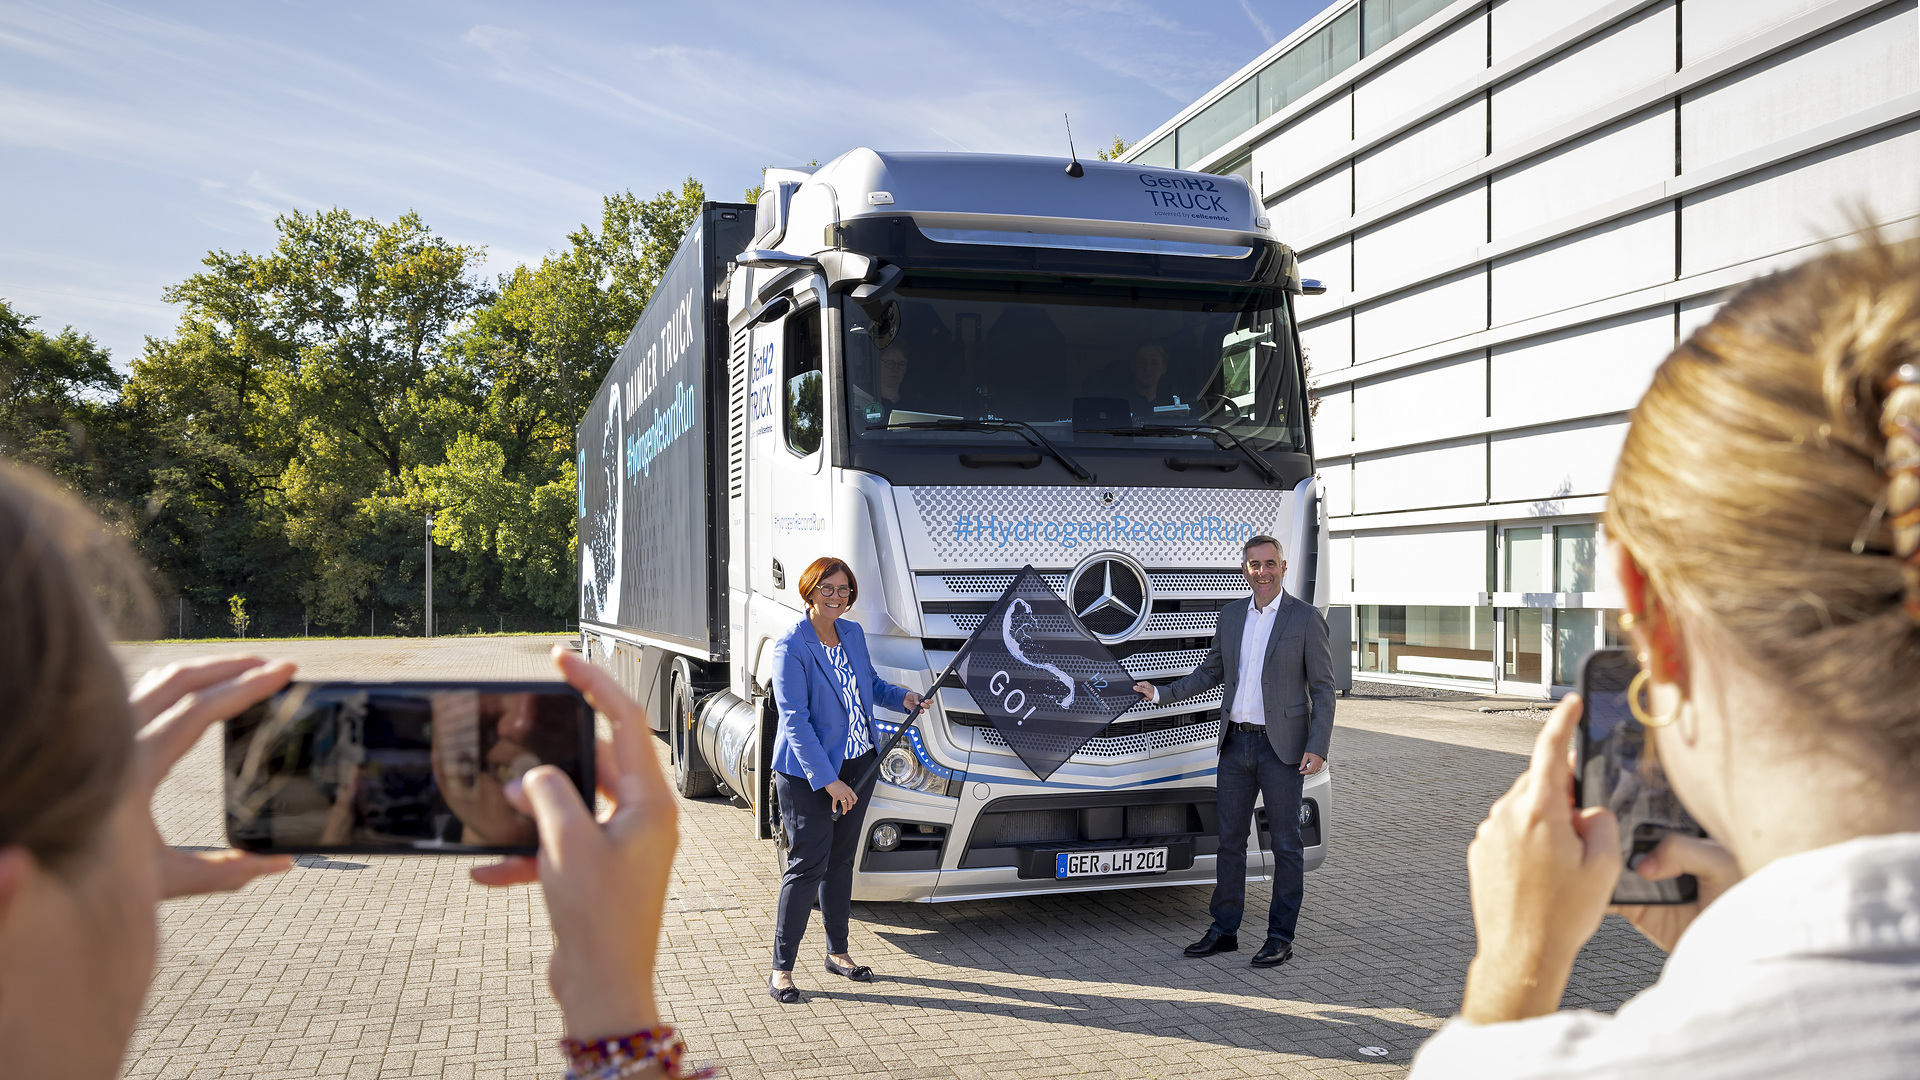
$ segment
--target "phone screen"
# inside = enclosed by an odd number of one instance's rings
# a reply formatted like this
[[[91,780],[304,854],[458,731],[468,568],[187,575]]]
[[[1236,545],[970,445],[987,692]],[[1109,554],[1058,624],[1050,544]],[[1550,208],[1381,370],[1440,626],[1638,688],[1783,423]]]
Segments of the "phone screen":
[[[505,784],[543,763],[561,767],[592,804],[594,712],[579,693],[563,683],[331,683],[297,683],[225,724],[225,797],[229,843],[241,849],[283,853],[531,853],[538,845],[534,822],[506,802]]]
[[[1633,717],[1626,694],[1639,665],[1627,649],[1602,649],[1590,653],[1581,661],[1580,686],[1583,712],[1579,727],[1579,768],[1578,799],[1580,806],[1607,806],[1619,820],[1623,865],[1612,899],[1615,904],[1674,904],[1691,902],[1697,897],[1697,880],[1690,874],[1659,882],[1643,880],[1631,867],[1635,856],[1652,850],[1669,833],[1705,836],[1669,786],[1642,724]]]

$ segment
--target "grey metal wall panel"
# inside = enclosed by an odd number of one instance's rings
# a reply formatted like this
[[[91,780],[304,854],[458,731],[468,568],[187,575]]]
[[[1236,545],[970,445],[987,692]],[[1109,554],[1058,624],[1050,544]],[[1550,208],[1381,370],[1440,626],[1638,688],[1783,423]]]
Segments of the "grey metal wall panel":
[[[1684,64],[1693,64],[1720,51],[1822,6],[1825,0],[1682,0],[1682,58]]]
[[[1353,141],[1352,92],[1344,92],[1291,121],[1254,148],[1251,157],[1251,168],[1267,177],[1264,192],[1273,193],[1306,179],[1299,171],[1303,162],[1324,160],[1324,156]]]
[[[1681,221],[1682,272],[1689,275],[1779,253],[1849,232],[1852,210],[1864,204],[1884,220],[1913,212],[1916,177],[1920,177],[1920,121],[1911,121],[1792,160],[1684,200]]]
[[[1322,175],[1311,183],[1296,189],[1272,209],[1273,232],[1284,241],[1312,234],[1348,219],[1353,211],[1353,171],[1351,165],[1345,165]]]
[[[1920,89],[1920,22],[1914,3],[1892,5],[1720,80],[1683,98],[1681,141],[1683,170],[1691,172]]]
[[[1361,83],[1354,92],[1354,128],[1362,135],[1402,116],[1429,100],[1435,91],[1464,82],[1486,67],[1487,17],[1482,15],[1459,21],[1443,33],[1419,45]]]
[[[1608,5],[1613,0],[1497,0],[1492,11],[1490,45],[1493,61],[1496,65]]]
[[[1652,374],[1673,344],[1674,319],[1671,307],[1665,305],[1601,323],[1590,324],[1493,350],[1490,384],[1493,421],[1497,424],[1546,423],[1613,410],[1625,411],[1636,405],[1650,383]]]
[[[1487,277],[1484,269],[1478,267],[1358,310],[1355,314],[1355,362],[1364,362],[1486,329]]]
[[[1608,103],[1631,90],[1664,78],[1675,70],[1676,13],[1672,3],[1665,3],[1555,56],[1493,90],[1491,137],[1495,151],[1510,147]],[[1500,11],[1495,11],[1495,22],[1498,26]]]
[[[1425,445],[1415,450],[1399,451],[1358,458],[1354,467],[1354,500],[1356,513],[1366,514],[1481,503],[1487,500],[1485,439],[1478,437],[1465,440]]]
[[[1352,315],[1343,313],[1337,317],[1302,327],[1300,333],[1302,345],[1315,371],[1324,372],[1351,365],[1353,361],[1352,342]]]
[[[1550,504],[1551,500],[1606,493],[1628,427],[1624,419],[1494,435],[1489,449],[1490,499],[1495,502],[1537,501]],[[1545,505],[1541,516],[1550,516],[1556,511]]]
[[[1482,424],[1485,416],[1486,374],[1484,356],[1474,355],[1356,385],[1353,392],[1353,429],[1358,442],[1377,445],[1394,442],[1412,443],[1463,435]]]
[[[1355,593],[1478,593],[1484,589],[1484,528],[1476,526],[1436,528],[1391,532],[1359,532],[1353,537],[1353,577]]]
[[[1354,237],[1353,277],[1355,290],[1370,293],[1405,282],[1409,272],[1433,266],[1454,266],[1469,258],[1487,238],[1487,199],[1484,190],[1468,188],[1434,201]]]
[[[1355,161],[1353,203],[1362,210],[1407,191],[1486,155],[1486,101],[1480,97],[1459,106],[1363,156]]]
[[[1673,279],[1675,232],[1672,208],[1664,207],[1595,227],[1493,265],[1493,324],[1500,325],[1620,294]]]
[[[1675,119],[1672,104],[1664,105],[1565,145],[1494,177],[1491,204],[1491,237],[1496,241],[1531,230],[1664,181],[1674,174]]]

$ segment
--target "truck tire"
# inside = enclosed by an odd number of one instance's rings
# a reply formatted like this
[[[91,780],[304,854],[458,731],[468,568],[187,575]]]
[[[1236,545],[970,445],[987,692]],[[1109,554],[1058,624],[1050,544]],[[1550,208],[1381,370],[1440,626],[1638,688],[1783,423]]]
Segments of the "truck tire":
[[[670,682],[670,700],[671,716],[669,736],[675,788],[683,796],[689,798],[705,798],[717,793],[717,780],[700,755],[693,729],[694,688],[691,665],[684,657],[673,660]]]
[[[772,838],[774,871],[777,877],[783,877],[787,869],[790,853],[789,841],[782,817],[777,795],[770,791],[769,796],[773,837]]]

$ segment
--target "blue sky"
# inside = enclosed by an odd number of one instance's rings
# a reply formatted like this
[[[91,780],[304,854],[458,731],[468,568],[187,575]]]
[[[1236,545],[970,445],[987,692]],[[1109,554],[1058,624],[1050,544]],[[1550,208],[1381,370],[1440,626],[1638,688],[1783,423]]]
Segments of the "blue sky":
[[[442,236],[487,247],[490,275],[539,258],[581,222],[597,223],[601,194],[626,189],[646,196],[695,175],[715,198],[738,199],[764,166],[827,160],[850,148],[1062,153],[1061,112],[1071,113],[1080,151],[1145,134],[1325,6],[1324,0],[948,0],[944,3],[520,4],[423,2],[134,4],[0,2],[0,294],[51,331],[70,323],[109,347],[124,368],[148,336],[169,334],[177,316],[160,291],[195,271],[208,249],[268,250],[276,213],[336,206],[387,219],[413,208]]]

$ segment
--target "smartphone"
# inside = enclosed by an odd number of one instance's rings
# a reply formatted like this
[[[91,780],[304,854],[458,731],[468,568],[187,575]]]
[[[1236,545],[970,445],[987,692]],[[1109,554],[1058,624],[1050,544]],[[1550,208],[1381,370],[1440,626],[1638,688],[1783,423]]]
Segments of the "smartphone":
[[[228,842],[236,848],[269,853],[458,854],[528,854],[538,849],[535,823],[505,801],[503,786],[540,764],[562,768],[592,806],[594,767],[594,712],[579,692],[561,682],[298,682],[226,723],[224,743],[225,801]]]
[[[1631,867],[1635,856],[1651,851],[1667,834],[1706,836],[1670,788],[1645,730],[1628,706],[1627,691],[1640,666],[1630,650],[1609,647],[1588,653],[1580,663],[1579,688],[1583,709],[1578,731],[1577,799],[1580,806],[1607,806],[1619,820],[1623,866],[1611,900],[1616,904],[1681,904],[1697,899],[1697,881],[1691,874],[1656,882],[1641,878]]]

